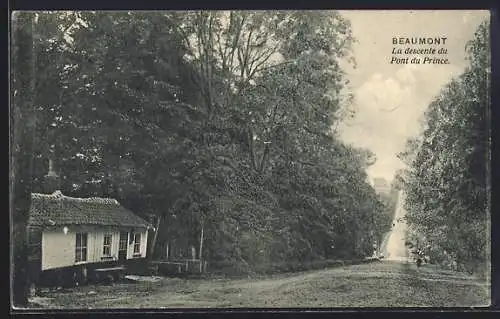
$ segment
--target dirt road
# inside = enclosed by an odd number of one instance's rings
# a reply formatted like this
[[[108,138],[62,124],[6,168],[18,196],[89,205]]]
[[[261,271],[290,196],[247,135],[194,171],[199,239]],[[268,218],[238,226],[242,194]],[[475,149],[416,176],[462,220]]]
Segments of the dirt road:
[[[441,270],[427,265],[419,269],[413,264],[387,261],[270,277],[265,279],[213,280],[164,278],[157,282],[121,283],[110,286],[91,286],[79,287],[63,292],[55,292],[45,293],[53,307],[66,308],[178,308],[184,307],[203,308],[304,307],[420,307],[485,306],[489,304],[490,296],[490,287],[485,283],[463,274]]]

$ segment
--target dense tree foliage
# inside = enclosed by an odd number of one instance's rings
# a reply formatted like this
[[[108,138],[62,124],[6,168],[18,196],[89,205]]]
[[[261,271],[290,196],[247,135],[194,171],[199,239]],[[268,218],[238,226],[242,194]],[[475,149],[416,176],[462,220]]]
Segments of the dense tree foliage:
[[[463,74],[449,83],[431,103],[426,113],[425,128],[422,135],[408,141],[407,150],[400,155],[409,165],[409,169],[399,175],[399,179],[403,179],[407,200],[408,221],[421,236],[421,240],[431,244],[433,257],[439,261],[458,265],[460,268],[481,273],[486,271],[489,258],[489,225],[488,192],[489,134],[488,117],[490,106],[490,57],[488,24],[483,22],[478,29],[473,40],[468,43],[467,48],[469,65]]]
[[[390,222],[384,205],[367,182],[366,169],[375,159],[370,152],[343,144],[331,129],[350,111],[345,76],[339,65],[339,59],[351,60],[350,47],[353,40],[348,22],[335,12],[215,12],[156,12],[40,13],[35,31],[37,44],[37,127],[35,157],[34,190],[41,191],[48,158],[53,155],[60,176],[62,193],[75,196],[112,196],[141,216],[154,215],[161,217],[158,245],[175,240],[194,246],[214,270],[252,272],[277,263],[293,263],[371,255],[374,241],[380,239]]]

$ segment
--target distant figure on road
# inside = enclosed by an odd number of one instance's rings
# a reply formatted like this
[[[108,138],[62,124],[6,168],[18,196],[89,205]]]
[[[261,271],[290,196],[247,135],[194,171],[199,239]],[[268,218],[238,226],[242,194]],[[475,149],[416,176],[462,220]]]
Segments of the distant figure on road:
[[[416,259],[417,267],[419,267],[423,264],[422,263],[426,262],[425,254],[424,253],[422,249],[418,248],[417,247],[416,254]]]

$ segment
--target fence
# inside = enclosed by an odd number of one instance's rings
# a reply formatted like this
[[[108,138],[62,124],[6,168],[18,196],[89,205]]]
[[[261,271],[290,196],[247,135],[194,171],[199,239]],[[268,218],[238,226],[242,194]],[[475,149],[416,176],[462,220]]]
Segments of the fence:
[[[206,272],[207,267],[207,263],[205,260],[195,259],[186,259],[182,260],[158,260],[150,262],[150,271],[156,274],[160,273],[166,275],[192,274],[200,274]]]

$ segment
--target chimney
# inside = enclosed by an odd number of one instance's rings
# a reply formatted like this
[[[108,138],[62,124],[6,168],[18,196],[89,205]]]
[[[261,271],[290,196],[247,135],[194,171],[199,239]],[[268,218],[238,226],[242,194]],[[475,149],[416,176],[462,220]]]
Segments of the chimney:
[[[43,186],[44,190],[44,193],[52,194],[53,193],[57,190],[59,189],[60,183],[59,177],[55,171],[54,170],[54,166],[53,153],[52,151],[49,157],[49,164],[48,173],[45,175],[44,180]]]

